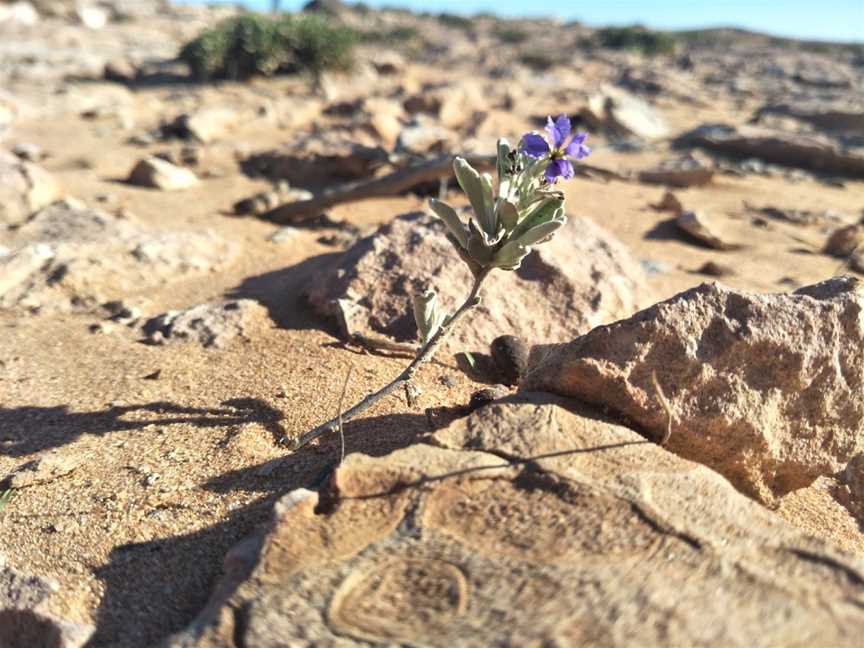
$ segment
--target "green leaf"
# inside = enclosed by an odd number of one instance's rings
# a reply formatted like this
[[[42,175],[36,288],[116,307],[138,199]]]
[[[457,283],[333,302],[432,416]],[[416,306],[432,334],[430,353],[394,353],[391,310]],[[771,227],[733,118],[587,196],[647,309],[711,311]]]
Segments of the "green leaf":
[[[483,186],[478,172],[463,158],[457,157],[454,162],[454,172],[460,186],[468,198],[473,210],[480,222],[485,224],[486,205],[485,203]]]
[[[463,247],[467,247],[468,231],[464,223],[462,222],[457,213],[450,205],[436,199],[431,199],[429,203],[432,210],[447,226],[449,230],[457,240]]]
[[[563,206],[564,198],[555,196],[547,198],[542,201],[527,215],[523,219],[510,236],[511,240],[519,238],[526,232],[534,227],[553,220],[564,220]]]
[[[491,236],[496,235],[498,229],[496,216],[494,210],[494,198],[493,181],[492,176],[488,173],[483,173],[480,177],[484,201],[484,212],[482,216],[483,220],[484,230]]]
[[[507,200],[501,200],[498,205],[498,220],[500,224],[508,233],[513,231],[518,224],[519,216],[518,210],[514,204]]]
[[[532,246],[542,241],[551,235],[565,224],[562,220],[551,220],[530,229],[512,241],[526,247]]]
[[[521,264],[522,259],[529,254],[531,250],[515,241],[511,241],[506,244],[495,254],[494,265],[503,269],[510,270],[516,270]]]
[[[413,296],[413,308],[415,319],[423,344],[427,343],[437,332],[440,327],[443,317],[438,308],[437,296],[435,292],[430,289],[421,294]]]
[[[479,227],[474,219],[469,220],[469,227],[470,233],[468,239],[467,251],[472,259],[479,265],[484,266],[488,264],[492,259],[492,251],[491,247],[488,243],[488,236]]]

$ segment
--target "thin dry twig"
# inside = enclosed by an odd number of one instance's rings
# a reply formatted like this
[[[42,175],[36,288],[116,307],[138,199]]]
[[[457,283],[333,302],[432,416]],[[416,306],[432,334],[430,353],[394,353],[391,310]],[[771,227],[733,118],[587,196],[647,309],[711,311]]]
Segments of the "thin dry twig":
[[[343,426],[343,420],[342,416],[344,401],[346,395],[347,389],[353,370],[353,364],[351,364],[346,375],[338,406],[338,412],[337,416],[338,420],[338,428],[340,440],[340,458],[337,467],[341,465],[344,460],[345,452],[345,440]]]
[[[674,417],[671,406],[660,386],[656,375],[656,371],[652,371],[652,381],[661,405],[667,414],[667,428],[665,433],[660,442],[660,446],[665,446],[671,437],[673,421]]]
[[[480,290],[489,270],[487,269],[475,277],[472,289],[466,300],[456,311],[446,325],[442,326],[435,334],[420,350],[412,362],[391,382],[377,391],[367,396],[361,401],[335,418],[301,435],[293,441],[291,449],[295,451],[315,440],[327,432],[337,430],[341,421],[349,421],[366,410],[380,400],[412,380],[419,367],[431,360],[444,339],[461,318],[480,303]]]
[[[407,167],[401,168],[387,175],[381,177],[350,182],[326,189],[309,199],[284,204],[270,211],[256,215],[261,218],[275,223],[286,224],[314,216],[335,205],[371,198],[397,195],[408,190],[417,185],[448,178],[452,173],[452,156],[446,155]],[[577,174],[583,177],[608,179],[626,180],[625,176],[601,167],[581,163],[577,168]],[[497,156],[470,156],[467,161],[479,171],[495,169]]]

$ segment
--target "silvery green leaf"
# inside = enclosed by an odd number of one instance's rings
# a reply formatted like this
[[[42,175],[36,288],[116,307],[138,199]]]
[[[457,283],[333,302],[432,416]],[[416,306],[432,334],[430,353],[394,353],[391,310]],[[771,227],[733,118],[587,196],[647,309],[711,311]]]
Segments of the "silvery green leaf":
[[[510,143],[504,138],[500,138],[497,143],[497,159],[498,189],[498,195],[501,199],[509,197],[512,182],[511,179],[512,161],[510,157],[512,150]]]
[[[486,266],[492,259],[493,253],[488,236],[484,231],[480,229],[473,217],[469,222],[469,233],[467,251],[472,259],[481,266]]]
[[[501,200],[498,205],[498,219],[499,223],[506,232],[512,232],[518,224],[519,218],[519,214],[518,210],[514,204],[507,200]]]
[[[463,247],[449,231],[446,236],[449,242],[453,245],[461,259],[467,264],[473,275],[477,276],[482,269],[482,265],[474,260],[468,250],[468,247]]]
[[[483,173],[480,177],[484,200],[484,211],[483,218],[484,228],[491,236],[496,233],[498,228],[497,219],[494,208],[495,201],[492,176],[488,173]]]
[[[449,230],[457,240],[463,247],[467,247],[468,231],[455,210],[448,204],[436,199],[431,199],[429,203],[432,210],[447,226]]]
[[[428,290],[421,294],[413,296],[413,307],[415,319],[419,331],[424,344],[435,335],[439,328],[443,319],[438,307],[437,296],[434,291]]]
[[[526,247],[531,246],[543,241],[552,235],[556,231],[564,225],[564,221],[558,220],[552,220],[536,226],[530,229],[516,239],[510,241]]]
[[[515,241],[511,241],[506,244],[495,254],[494,261],[494,265],[503,269],[510,270],[515,270],[520,266],[522,260],[531,250]]]
[[[517,239],[528,230],[551,220],[560,220],[564,219],[563,206],[564,198],[555,196],[544,199],[526,215],[512,233],[510,239]]]
[[[457,157],[454,162],[454,170],[458,183],[467,196],[474,211],[477,216],[485,226],[486,222],[486,206],[483,187],[479,174],[463,157]]]

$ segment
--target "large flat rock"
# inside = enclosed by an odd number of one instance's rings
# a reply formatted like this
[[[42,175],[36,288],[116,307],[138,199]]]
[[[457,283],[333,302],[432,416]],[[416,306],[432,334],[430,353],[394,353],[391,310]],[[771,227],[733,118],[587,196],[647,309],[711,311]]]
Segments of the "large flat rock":
[[[864,562],[807,537],[738,492],[717,473],[666,452],[627,429],[536,395],[495,403],[435,434],[434,446],[415,445],[380,458],[352,455],[336,473],[337,494],[324,497],[302,489],[284,496],[277,505],[272,525],[228,554],[226,575],[208,606],[188,629],[169,640],[169,646],[240,646],[271,647],[404,645],[421,646],[774,646],[804,645],[857,646],[864,626]]]

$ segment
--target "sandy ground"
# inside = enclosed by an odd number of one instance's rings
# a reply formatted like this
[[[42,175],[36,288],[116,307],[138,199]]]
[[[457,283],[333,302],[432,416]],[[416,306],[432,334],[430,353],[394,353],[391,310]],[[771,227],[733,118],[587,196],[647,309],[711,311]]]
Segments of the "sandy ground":
[[[334,249],[315,242],[320,232],[306,231],[286,244],[267,242],[275,225],[227,214],[232,203],[268,186],[239,174],[229,149],[214,148],[209,169],[223,172],[193,189],[172,193],[136,188],[117,182],[146,150],[165,150],[165,143],[144,149],[127,144],[127,134],[75,116],[53,121],[23,121],[16,126],[15,140],[34,142],[53,154],[43,165],[55,174],[67,193],[93,205],[98,194],[111,193],[131,217],[151,228],[210,229],[242,246],[241,258],[224,273],[174,282],[156,290],[125,296],[151,315],[228,296],[263,297],[274,325],[223,350],[141,344],[139,332],[122,326],[95,335],[88,328],[100,319],[93,315],[0,316],[0,477],[50,449],[84,459],[73,473],[18,492],[0,517],[1,550],[14,567],[56,579],[62,588],[52,603],[57,614],[99,625],[91,646],[145,646],[182,627],[202,607],[219,575],[224,552],[270,515],[271,502],[293,488],[314,486],[338,455],[338,441],[332,438],[291,455],[278,440],[303,432],[336,413],[345,373],[354,366],[346,400],[352,402],[391,379],[406,362],[343,348],[326,324],[312,315],[299,295]],[[708,260],[718,261],[736,270],[722,281],[739,289],[781,292],[837,274],[839,261],[819,253],[829,230],[770,221],[756,226],[744,205],[836,211],[858,220],[864,194],[864,182],[847,182],[844,189],[808,179],[792,183],[787,178],[721,175],[710,186],[676,191],[685,206],[711,215],[722,230],[744,246],[738,251],[716,252],[680,241],[668,223],[670,215],[650,208],[663,195],[663,188],[629,182],[576,179],[565,187],[571,211],[595,219],[658,269],[649,279],[658,300],[709,279],[695,271]],[[422,410],[410,410],[401,397],[389,397],[346,428],[346,452],[382,454],[419,440],[432,429]],[[864,555],[864,534],[823,483],[784,499],[778,512],[796,525]],[[464,404],[475,385],[456,368],[453,358],[443,357],[419,372],[423,408]],[[331,210],[334,217],[369,226],[423,205],[420,198],[409,196],[344,205]],[[618,170],[645,168],[669,155],[663,149],[630,155],[599,145],[591,163]],[[291,136],[254,122],[232,136],[252,149]],[[682,116],[682,125],[700,123],[728,109],[723,104]],[[150,92],[163,103],[171,90],[156,88],[137,92],[142,103]],[[80,159],[90,160],[92,169],[76,168]]]

